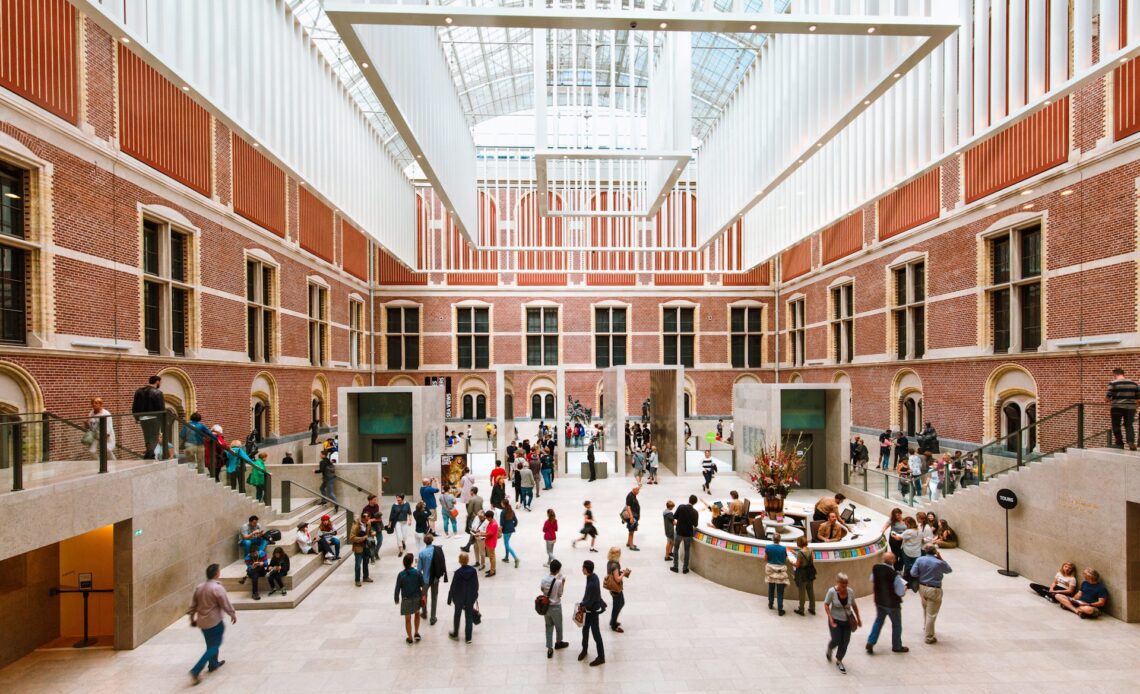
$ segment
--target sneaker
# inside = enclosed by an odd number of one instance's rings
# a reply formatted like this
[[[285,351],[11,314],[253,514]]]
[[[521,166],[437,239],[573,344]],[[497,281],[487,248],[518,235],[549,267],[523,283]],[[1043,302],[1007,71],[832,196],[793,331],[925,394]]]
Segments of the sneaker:
[[[640,551],[639,547],[635,545],[628,546],[628,548],[632,551]]]
[[[417,642],[421,641],[422,639],[421,635],[417,633],[415,634],[414,635],[414,640]]]
[[[816,610],[813,608],[809,608],[808,611],[809,614],[813,616],[816,615]]]
[[[904,646],[897,649],[892,649],[892,652],[899,653],[905,653],[909,652],[909,648],[905,646]]]
[[[682,573],[684,574],[688,574],[690,571],[690,569],[686,569],[688,568],[684,569],[683,569]]]
[[[239,580],[239,584],[241,585],[244,585],[247,581],[248,576],[244,576]]]
[[[516,557],[514,561],[514,565],[516,569],[517,568],[519,567],[519,559]]]
[[[605,659],[602,657],[597,657],[588,664],[592,667],[601,665],[605,663]]]
[[[675,573],[679,573],[679,571],[677,567],[670,567],[670,571]]]
[[[413,639],[409,638],[406,638],[406,643],[408,644],[412,644],[414,643]]]
[[[269,591],[268,595],[271,596],[275,595],[277,593],[277,589],[273,589]]]
[[[673,558],[671,555],[667,555],[664,559],[667,562],[671,562]]]
[[[591,552],[596,553],[599,551],[596,548],[592,547],[588,550]]]
[[[555,650],[565,649],[571,645],[567,642],[561,641],[560,642],[556,642],[554,646]]]
[[[770,610],[774,610],[776,609],[774,605],[775,604],[769,603],[768,605],[768,609]]]
[[[805,611],[802,607],[801,608],[797,608],[793,610],[794,613],[798,615],[803,616],[805,615]]]
[[[437,622],[438,621],[436,617],[432,617],[429,622],[429,625],[434,626]]]
[[[547,651],[547,658],[550,659],[553,657],[554,652],[552,648],[548,648]]]
[[[195,673],[191,671],[189,673],[191,680],[192,685],[196,685],[200,683],[201,679],[199,673]]]
[[[363,582],[367,583],[371,583],[375,582],[369,577],[365,577],[363,580]]]
[[[253,593],[252,595],[252,599],[255,600],[260,600],[261,598],[260,594],[257,593]]]
[[[467,639],[466,641],[465,639],[465,644],[469,645],[473,642],[472,641],[471,639]]]
[[[786,613],[785,610],[781,609],[778,610],[778,615],[781,616],[785,616]]]
[[[874,647],[873,645],[868,643],[865,647],[866,650],[869,655],[873,655],[874,651]]]
[[[361,587],[362,586],[362,582],[360,580],[356,580],[355,582],[355,586],[357,587]]]
[[[837,661],[836,666],[838,671],[843,674],[847,674],[847,671],[845,667],[842,662]]]
[[[458,634],[454,632],[449,632],[448,635],[451,640],[459,641],[458,640]]]
[[[282,589],[279,594],[283,597],[285,597],[287,594],[286,590]]]
[[[220,660],[216,666],[210,667],[208,668],[208,672],[213,672],[219,669],[226,664],[226,660]]]

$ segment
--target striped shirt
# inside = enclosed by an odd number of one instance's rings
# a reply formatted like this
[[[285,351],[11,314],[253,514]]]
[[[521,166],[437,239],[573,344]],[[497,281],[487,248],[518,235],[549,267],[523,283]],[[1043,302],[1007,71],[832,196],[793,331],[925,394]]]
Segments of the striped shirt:
[[[1135,409],[1137,405],[1137,400],[1140,395],[1140,386],[1134,381],[1127,379],[1117,379],[1110,382],[1106,395],[1112,407],[1128,409]]]
[[[711,458],[706,458],[702,460],[702,470],[704,474],[709,475],[714,474],[717,468],[715,460]]]

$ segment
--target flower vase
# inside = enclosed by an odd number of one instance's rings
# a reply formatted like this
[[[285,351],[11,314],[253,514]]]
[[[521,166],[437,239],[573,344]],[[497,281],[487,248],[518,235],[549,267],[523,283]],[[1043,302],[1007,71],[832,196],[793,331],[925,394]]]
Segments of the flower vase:
[[[764,507],[766,515],[770,518],[775,519],[782,518],[783,514],[784,500],[784,496],[774,495],[764,497]]]

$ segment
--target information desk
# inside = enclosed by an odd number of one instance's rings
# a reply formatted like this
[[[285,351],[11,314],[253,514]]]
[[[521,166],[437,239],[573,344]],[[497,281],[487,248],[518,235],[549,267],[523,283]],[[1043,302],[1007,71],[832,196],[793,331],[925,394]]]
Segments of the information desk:
[[[708,580],[745,592],[766,596],[764,547],[770,542],[758,540],[751,535],[736,535],[710,527],[711,512],[700,512],[700,523],[694,537],[691,569]],[[870,574],[872,568],[888,548],[887,538],[881,533],[886,517],[865,507],[857,506],[856,521],[851,524],[852,534],[841,541],[828,543],[810,542],[807,549],[812,552],[817,571],[815,590],[817,602],[821,600],[840,572],[846,573],[857,598],[871,593]],[[785,609],[788,602],[797,599],[792,558],[796,548],[794,540],[781,537],[781,544],[788,548],[789,559],[788,572],[790,582],[785,592]],[[798,518],[810,523],[811,506],[785,505],[789,524]],[[763,499],[751,499],[751,509],[763,509]]]

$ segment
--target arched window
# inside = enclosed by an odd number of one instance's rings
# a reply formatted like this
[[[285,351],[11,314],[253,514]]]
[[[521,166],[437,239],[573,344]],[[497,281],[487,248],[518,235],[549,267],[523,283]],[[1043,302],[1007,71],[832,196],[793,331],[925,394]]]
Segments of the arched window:
[[[1016,454],[1018,441],[1014,434],[1019,430],[1023,430],[1020,442],[1023,450],[1032,451],[1036,449],[1037,443],[1037,433],[1036,429],[1037,409],[1035,401],[1025,396],[1017,396],[1002,402],[1000,409],[1001,436],[1005,437],[1004,442],[1005,451]]]
[[[921,429],[921,424],[923,420],[923,407],[921,395],[915,394],[911,394],[905,398],[903,405],[904,409],[904,429],[908,437],[914,437]]]
[[[544,398],[545,410],[544,418],[548,420],[555,418],[555,404],[554,395],[551,393],[547,393]]]
[[[476,396],[475,419],[482,420],[487,419],[486,408],[486,398],[484,394],[479,394]]]
[[[321,399],[317,397],[313,397],[311,401],[311,417],[310,422],[316,422],[319,426],[324,421],[323,412],[323,404]]]
[[[683,417],[687,418],[691,417],[691,397],[689,393],[685,391],[683,402]]]
[[[252,433],[256,438],[256,442],[261,442],[269,435],[270,429],[270,413],[268,404],[261,396],[254,396],[251,408],[252,420]]]
[[[531,397],[531,419],[542,419],[542,398],[540,394],[536,393]]]
[[[474,419],[474,396],[469,393],[463,396],[462,401],[462,419],[467,420]]]

